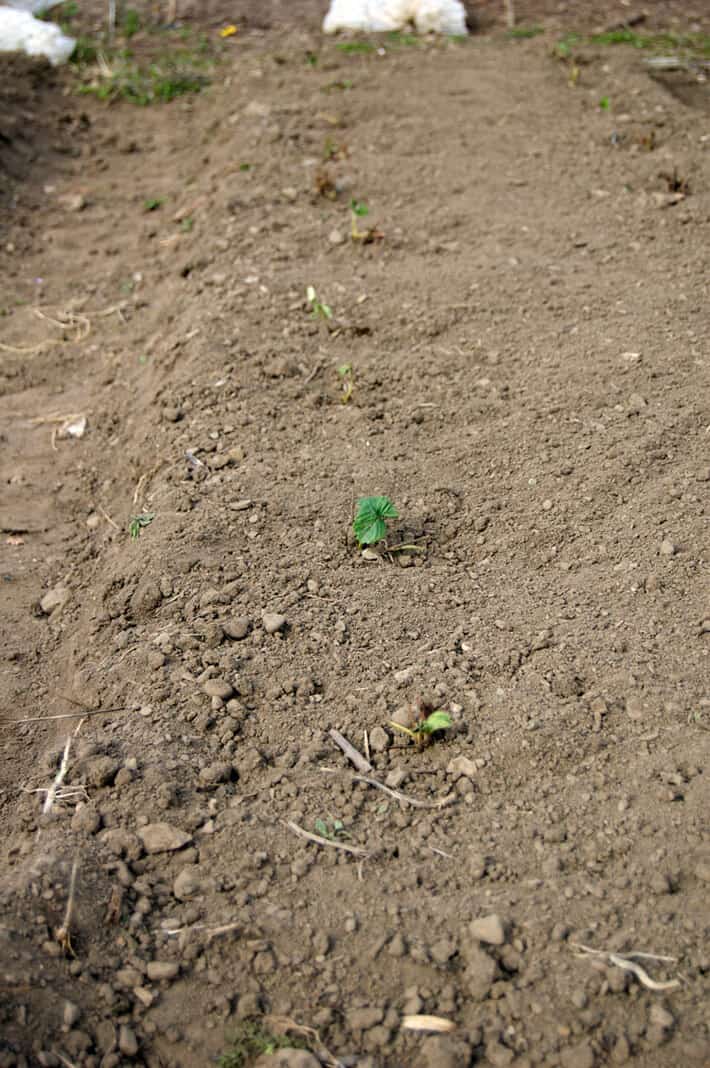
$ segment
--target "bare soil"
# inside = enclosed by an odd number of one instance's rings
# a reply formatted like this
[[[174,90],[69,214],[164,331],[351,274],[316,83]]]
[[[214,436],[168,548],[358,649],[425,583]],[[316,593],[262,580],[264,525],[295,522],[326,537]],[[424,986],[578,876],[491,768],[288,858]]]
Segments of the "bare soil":
[[[226,21],[240,23],[204,93],[146,109],[75,95],[72,72],[2,57],[0,337],[2,716],[0,727],[0,1066],[196,1068],[215,1063],[244,1019],[286,1017],[319,1033],[305,1036],[318,1061],[288,1052],[283,1063],[388,1068],[699,1066],[710,1064],[708,578],[710,141],[708,84],[698,72],[653,79],[636,49],[580,46],[572,64],[551,54],[560,31],[615,26],[632,12],[630,5],[529,2],[517,4],[520,21],[546,30],[530,41],[506,37],[498,4],[481,5],[483,32],[466,42],[386,42],[383,53],[347,54],[317,33],[323,4],[211,4],[186,22],[214,37]],[[349,531],[357,498],[386,493],[400,510],[386,544],[418,547],[363,559]],[[398,709],[421,698],[451,713],[453,728],[422,748],[387,726]],[[709,28],[705,4],[647,3],[646,27]],[[372,778],[405,799],[360,780],[327,733],[334,727],[371,758]],[[449,1036],[403,1029],[407,1013],[438,1014],[457,1026]],[[663,989],[650,989],[607,956],[637,951],[661,956],[637,961]],[[375,240],[352,240],[349,200],[366,201]],[[311,285],[334,317],[314,320],[305,299]],[[313,832],[333,834],[330,846],[306,842],[289,824]],[[348,363],[355,385],[347,404],[336,368]],[[127,531],[134,516],[152,516],[135,539]],[[98,1],[84,15],[88,30],[104,11]],[[65,427],[85,415],[83,437]]]

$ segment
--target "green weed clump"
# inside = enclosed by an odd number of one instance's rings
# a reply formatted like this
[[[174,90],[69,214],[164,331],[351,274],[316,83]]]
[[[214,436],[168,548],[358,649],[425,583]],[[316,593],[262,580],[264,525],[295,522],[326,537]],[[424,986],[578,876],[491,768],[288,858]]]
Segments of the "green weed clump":
[[[218,1059],[216,1068],[248,1068],[256,1058],[263,1054],[272,1054],[281,1049],[307,1048],[302,1040],[281,1035],[275,1035],[255,1020],[246,1020],[239,1025],[236,1031],[231,1034],[229,1040],[229,1048]]]

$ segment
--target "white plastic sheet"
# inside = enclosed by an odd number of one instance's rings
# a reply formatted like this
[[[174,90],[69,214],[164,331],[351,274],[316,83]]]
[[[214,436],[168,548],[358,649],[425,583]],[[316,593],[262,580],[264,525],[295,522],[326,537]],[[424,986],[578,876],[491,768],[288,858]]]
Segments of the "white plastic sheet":
[[[56,24],[39,20],[33,16],[56,5],[56,0],[6,0],[0,8],[0,52],[23,52],[31,56],[45,56],[54,66],[66,61],[74,50],[75,40],[65,35]]]
[[[419,33],[434,32],[449,35],[463,35],[467,34],[465,10],[460,0],[331,0],[330,9],[324,20],[323,29],[325,33],[335,33],[342,30],[365,32],[383,32],[403,30],[411,23]]]

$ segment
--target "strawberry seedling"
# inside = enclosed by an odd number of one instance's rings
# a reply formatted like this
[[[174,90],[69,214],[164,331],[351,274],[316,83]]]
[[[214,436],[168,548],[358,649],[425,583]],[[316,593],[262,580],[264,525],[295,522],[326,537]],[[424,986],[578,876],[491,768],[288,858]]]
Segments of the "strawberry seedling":
[[[353,529],[359,548],[376,544],[384,538],[387,532],[386,520],[392,518],[398,518],[398,512],[389,498],[385,496],[374,496],[362,498],[358,501],[355,517],[353,523]]]
[[[321,318],[327,321],[333,318],[333,313],[330,306],[320,301],[313,286],[308,286],[306,292],[307,300],[311,309],[312,318],[317,319]]]
[[[354,375],[352,366],[349,362],[336,367],[336,372],[340,380],[342,389],[340,396],[340,403],[344,405],[349,403],[352,397],[354,386]]]
[[[131,538],[135,540],[140,536],[142,529],[150,525],[155,517],[155,513],[142,513],[132,518],[129,525],[129,533]]]
[[[411,728],[401,723],[390,721],[389,726],[401,732],[406,734],[421,746],[428,744],[432,739],[434,734],[452,727],[452,720],[448,713],[441,710],[436,710],[422,718]]]

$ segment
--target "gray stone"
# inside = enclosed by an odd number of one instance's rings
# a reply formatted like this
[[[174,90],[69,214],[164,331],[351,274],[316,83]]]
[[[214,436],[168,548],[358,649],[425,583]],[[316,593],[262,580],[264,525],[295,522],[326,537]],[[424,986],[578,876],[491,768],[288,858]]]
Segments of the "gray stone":
[[[661,555],[670,557],[675,555],[678,551],[677,546],[669,539],[665,539],[661,542],[660,551]]]
[[[202,784],[210,786],[228,782],[232,779],[234,770],[231,763],[223,762],[219,762],[205,767],[200,770],[199,777]]]
[[[287,623],[286,617],[278,613],[264,612],[262,615],[262,620],[265,631],[269,634],[274,634],[283,630]]]
[[[249,635],[252,626],[250,618],[244,617],[237,617],[222,624],[224,634],[229,638],[235,640],[243,640]]]
[[[181,849],[192,841],[191,836],[184,831],[169,824],[158,822],[138,829],[138,834],[147,853],[171,852]]]
[[[377,725],[369,733],[369,743],[371,751],[377,753],[384,752],[389,748],[390,740],[389,736],[383,727]]]
[[[448,775],[457,777],[462,776],[473,778],[476,776],[478,769],[475,761],[463,755],[454,758],[448,763],[446,771]]]
[[[483,1001],[488,996],[497,973],[497,963],[479,945],[468,945],[464,954],[467,964],[465,975],[465,983],[471,998],[475,1001]]]
[[[666,1030],[671,1030],[675,1024],[675,1020],[672,1014],[660,1003],[652,1003],[649,1013],[649,1020],[651,1024]]]
[[[351,1032],[362,1031],[368,1030],[382,1022],[384,1015],[382,1008],[374,1006],[350,1010],[346,1015],[346,1021],[348,1028]]]
[[[138,1042],[135,1033],[132,1028],[125,1024],[121,1024],[119,1032],[119,1039],[118,1044],[120,1052],[126,1056],[133,1057],[138,1053]]]
[[[421,1057],[424,1068],[467,1068],[471,1062],[471,1050],[469,1044],[454,1035],[432,1035],[425,1038],[421,1045]]]
[[[69,599],[71,593],[66,587],[58,586],[47,592],[40,601],[40,608],[45,615],[50,615],[65,605]]]
[[[254,1063],[254,1068],[320,1068],[321,1062],[311,1053],[307,1050],[299,1049],[283,1049],[274,1053],[261,1055]]]
[[[92,803],[82,803],[75,811],[71,820],[71,828],[75,833],[92,834],[96,833],[101,827],[102,820],[100,814]]]
[[[179,974],[180,966],[178,962],[170,961],[152,961],[147,964],[146,970],[148,979],[152,981],[164,981],[173,979]]]
[[[101,788],[112,784],[120,768],[120,763],[108,756],[98,756],[86,762],[84,766],[84,777],[88,785],[94,787]]]
[[[203,690],[209,697],[217,697],[226,702],[234,693],[234,688],[228,681],[222,678],[213,678],[206,680],[203,684]]]
[[[492,914],[473,921],[469,928],[470,934],[480,942],[498,946],[502,945],[505,941],[505,929],[503,923],[497,914]]]
[[[593,1049],[587,1041],[583,1041],[578,1044],[562,1051],[560,1055],[560,1060],[561,1068],[594,1068],[595,1061],[595,1057]]]
[[[173,894],[177,899],[182,901],[187,900],[197,895],[203,890],[204,882],[200,869],[195,864],[182,869],[175,879],[173,885]]]
[[[63,1026],[68,1029],[71,1029],[78,1021],[80,1017],[80,1010],[78,1006],[70,1001],[66,1001],[64,1004],[63,1013]]]

